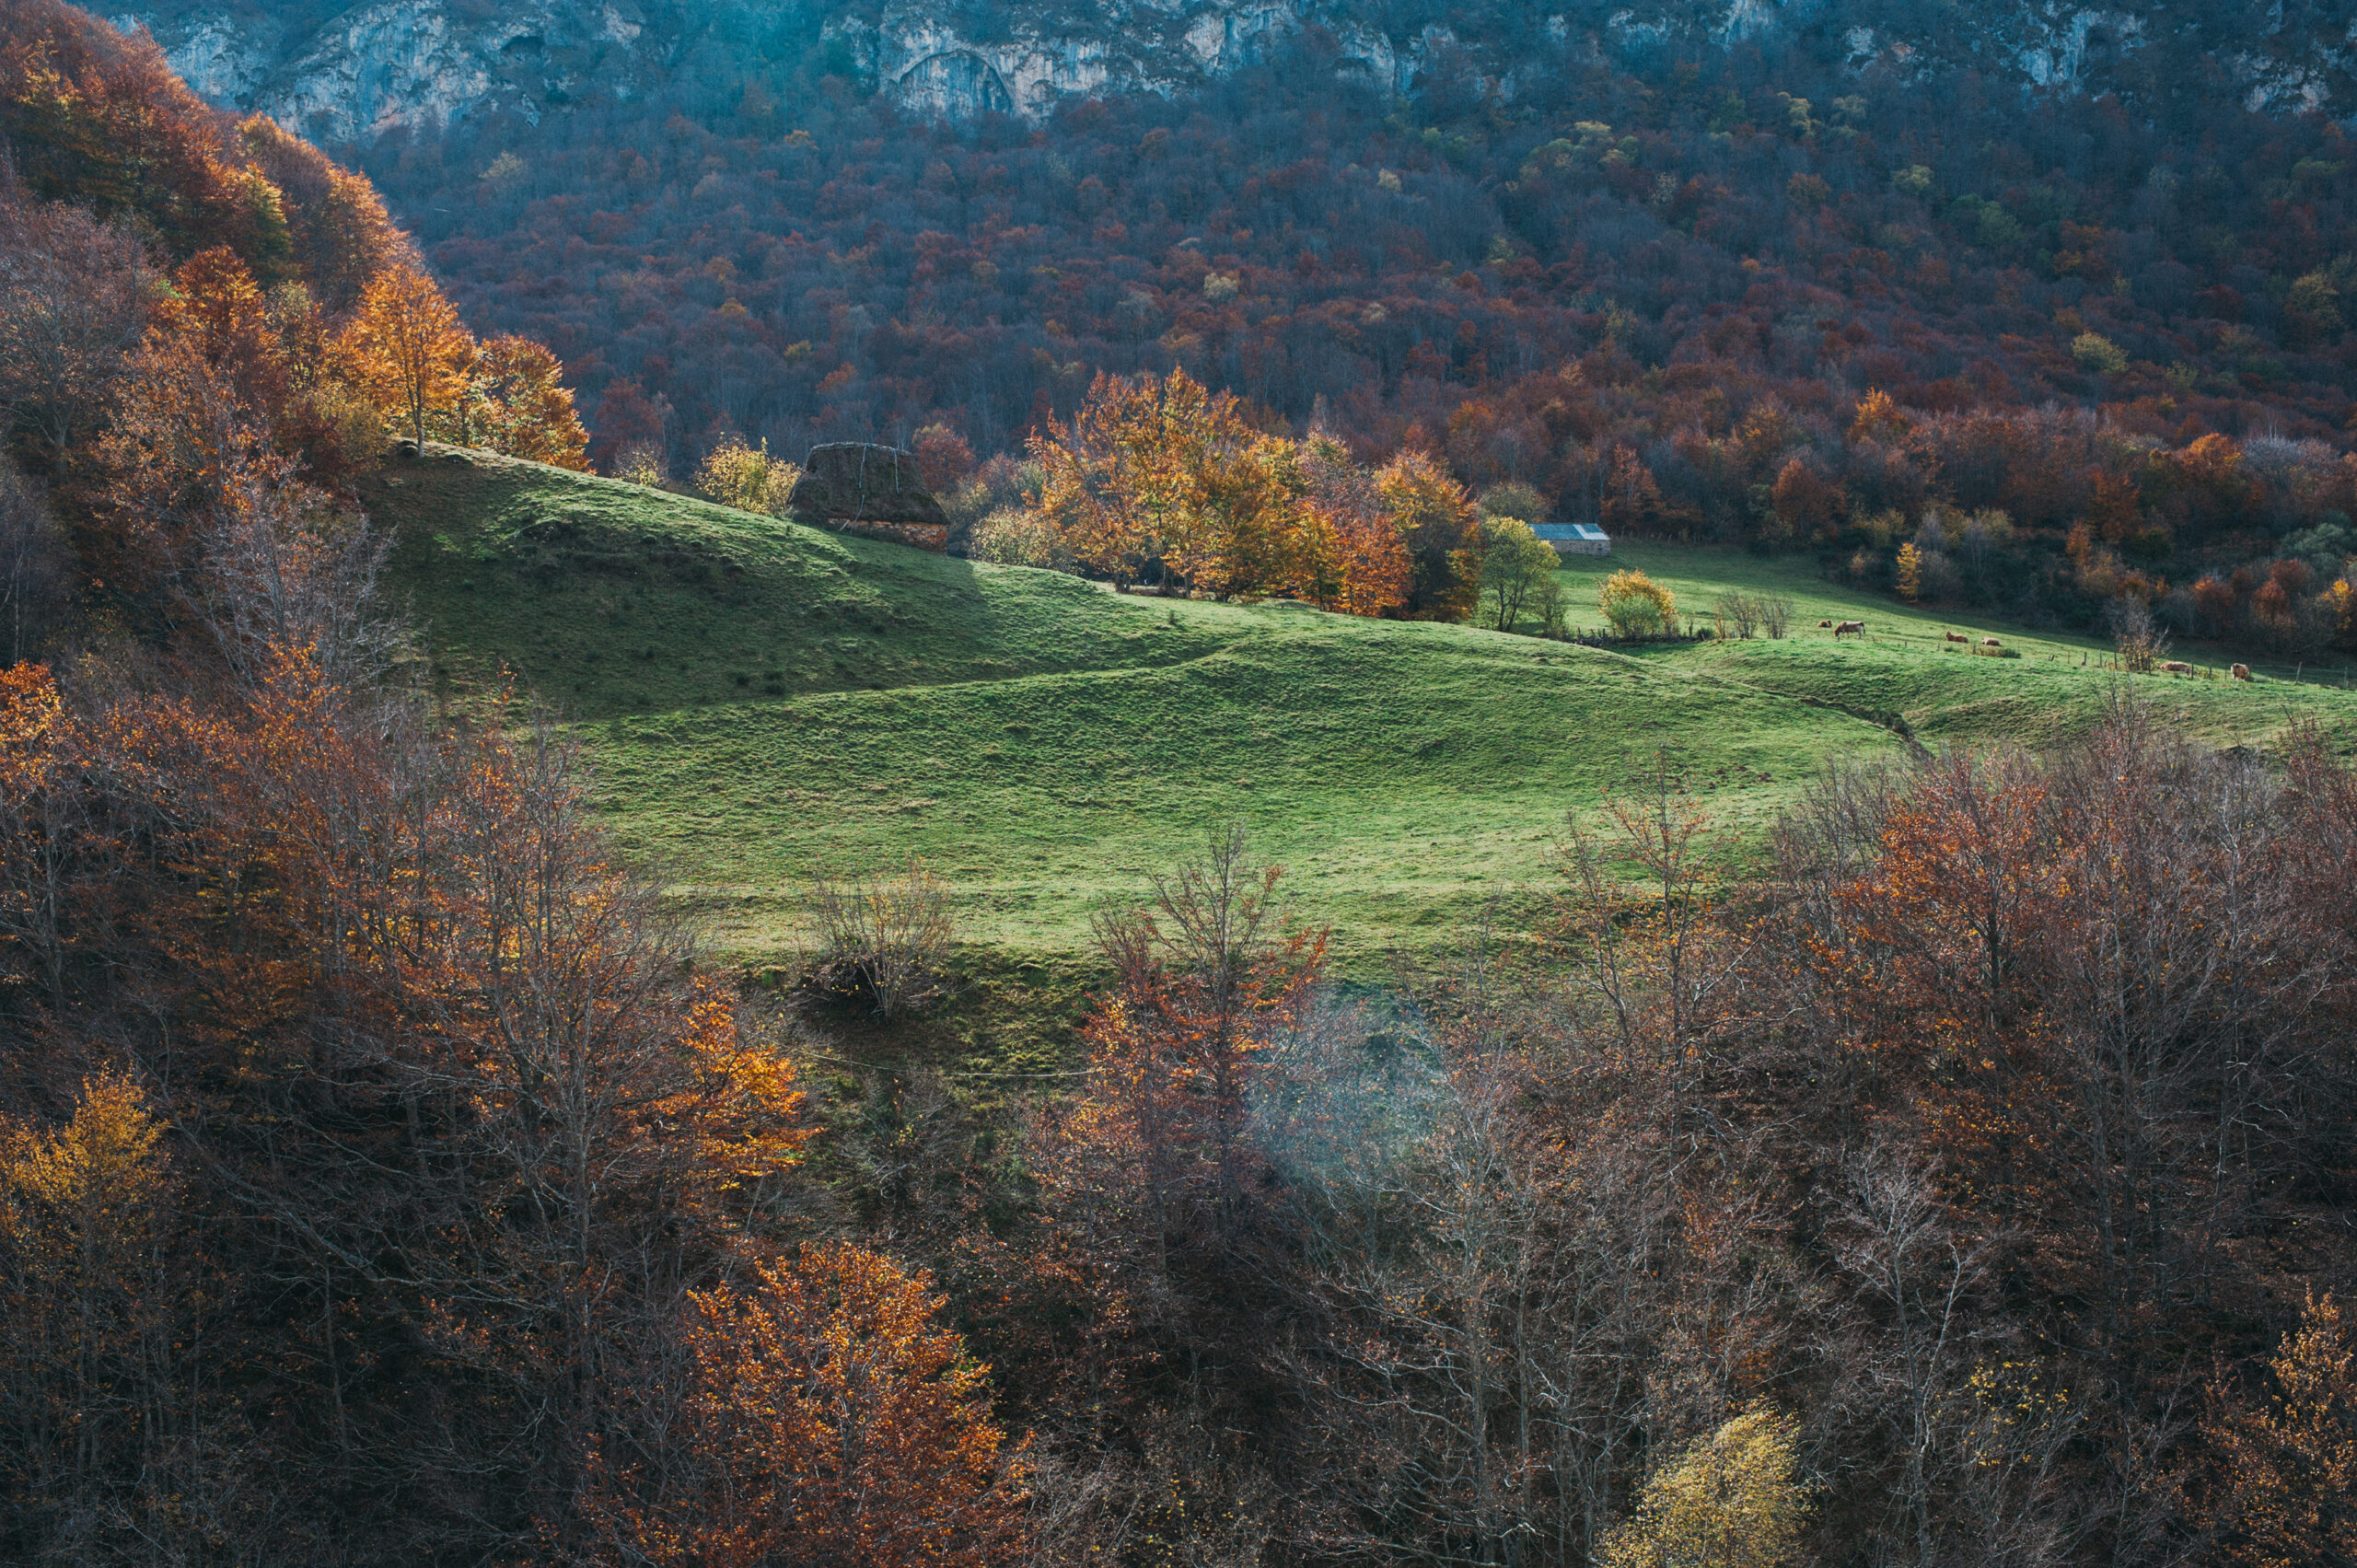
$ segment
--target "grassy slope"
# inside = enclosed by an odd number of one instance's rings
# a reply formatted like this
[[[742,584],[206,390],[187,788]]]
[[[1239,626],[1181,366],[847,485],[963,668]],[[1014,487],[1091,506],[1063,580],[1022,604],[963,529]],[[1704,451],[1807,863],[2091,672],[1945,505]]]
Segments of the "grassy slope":
[[[479,691],[503,661],[577,724],[599,767],[603,806],[625,842],[702,901],[728,949],[754,958],[793,942],[801,881],[814,866],[859,867],[913,848],[959,888],[970,935],[1016,954],[1069,955],[1086,944],[1087,918],[1234,819],[1290,867],[1304,912],[1333,923],[1346,970],[1441,934],[1487,899],[1544,877],[1544,852],[1567,810],[1591,809],[1606,787],[1666,748],[1739,838],[1751,839],[1831,753],[1891,749],[1888,732],[1853,714],[1905,714],[1925,737],[2061,734],[2093,714],[2107,681],[2075,668],[2079,644],[2024,645],[2036,657],[2000,662],[1939,652],[1938,624],[1821,584],[1749,557],[1624,552],[1700,603],[1728,580],[1783,587],[1802,601],[1809,632],[1789,642],[1661,649],[1640,658],[1460,628],[1358,621],[1287,606],[1234,607],[1123,597],[1069,577],[957,562],[505,459],[430,452],[366,481],[364,499],[399,535],[394,578],[427,623],[444,681]],[[2206,734],[2252,739],[2279,725],[2288,706],[2340,711],[2339,692],[2168,682]],[[1837,609],[1876,623],[1875,645],[1832,646],[1813,624]],[[1593,603],[1593,574],[1566,572],[1582,604]]]
[[[1787,640],[1663,646],[1644,656],[1661,666],[1710,673],[1769,691],[1829,702],[1854,714],[1901,716],[1925,742],[2049,744],[2082,732],[2119,679],[2102,667],[2110,645],[2089,637],[2026,632],[2002,621],[1917,608],[1825,583],[1805,562],[1761,559],[1738,552],[1633,543],[1608,559],[1568,563],[1562,576],[1573,603],[1586,610],[1608,571],[1632,565],[1671,587],[1682,609],[1703,612],[1729,587],[1782,593],[1794,604],[1794,633]],[[2217,745],[2261,743],[2293,719],[2308,715],[2335,726],[2357,715],[2357,694],[2313,681],[2293,684],[2294,667],[2257,662],[2259,682],[2247,687],[2223,679],[2233,655],[2202,646],[2182,656],[2216,679],[2148,675],[2125,683],[2184,732]],[[1992,633],[2024,656],[2020,660],[1986,660],[1944,640],[1950,630],[1977,639]],[[1870,636],[1837,644],[1817,623],[1822,620],[1864,620]]]

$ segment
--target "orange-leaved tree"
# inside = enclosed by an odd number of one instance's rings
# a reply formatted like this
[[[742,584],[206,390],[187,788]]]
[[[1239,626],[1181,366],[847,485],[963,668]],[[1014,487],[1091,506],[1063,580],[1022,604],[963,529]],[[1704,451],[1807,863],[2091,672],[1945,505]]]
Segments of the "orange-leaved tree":
[[[1431,454],[1412,446],[1402,450],[1376,475],[1376,491],[1393,534],[1401,540],[1409,556],[1411,574],[1405,612],[1416,619],[1461,621],[1470,613],[1477,597],[1481,565],[1480,537],[1474,501]]]
[[[385,267],[365,285],[356,313],[339,343],[342,357],[351,379],[366,389],[390,424],[407,425],[413,439],[424,442],[429,420],[455,412],[465,392],[467,370],[474,355],[474,343],[437,285],[416,265],[403,261]]]
[[[674,1472],[659,1486],[644,1472],[610,1473],[598,1507],[626,1560],[714,1568],[759,1568],[776,1563],[856,1563],[879,1568],[972,1568],[1020,1560],[1020,1470],[991,1417],[987,1368],[968,1358],[958,1336],[937,1322],[945,1299],[932,1293],[930,1278],[855,1244],[811,1243],[789,1259],[756,1261],[744,1283],[693,1292],[682,1336],[691,1378],[674,1429]]]
[[[1029,439],[1029,450],[1044,472],[1039,508],[1055,522],[1076,558],[1124,587],[1155,560],[1186,550],[1203,510],[1203,448],[1227,411],[1180,370],[1164,381],[1149,376],[1126,381],[1100,374],[1073,420]]]
[[[479,444],[511,456],[586,472],[587,436],[575,410],[573,392],[562,383],[562,364],[545,345],[515,334],[499,334],[483,341],[475,362],[465,411],[470,427],[460,433],[461,444]]]
[[[185,335],[250,411],[259,413],[274,412],[285,397],[289,371],[270,321],[262,290],[244,263],[226,247],[217,247],[192,257],[173,273],[174,292],[160,304],[157,317],[161,329]]]
[[[1412,565],[1406,542],[1385,505],[1372,473],[1354,463],[1346,448],[1332,436],[1314,431],[1303,447],[1309,487],[1304,528],[1310,535],[1304,552],[1316,574],[1298,589],[1322,607],[1364,617],[1379,616],[1407,602]]]

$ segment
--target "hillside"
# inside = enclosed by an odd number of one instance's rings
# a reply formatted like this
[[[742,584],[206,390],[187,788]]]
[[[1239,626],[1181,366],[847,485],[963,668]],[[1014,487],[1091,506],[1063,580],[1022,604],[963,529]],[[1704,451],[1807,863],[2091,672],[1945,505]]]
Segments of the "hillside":
[[[597,761],[604,808],[622,842],[707,906],[725,948],[759,958],[795,939],[805,877],[922,854],[959,889],[970,937],[1007,950],[1071,952],[1085,945],[1089,915],[1229,819],[1291,867],[1303,914],[1333,923],[1345,965],[1376,969],[1386,949],[1448,936],[1483,900],[1546,881],[1550,839],[1664,752],[1743,849],[1831,756],[1893,752],[1892,714],[1929,739],[2064,738],[2095,722],[2109,683],[2078,642],[2028,641],[2021,662],[1943,654],[1936,621],[1847,591],[1768,578],[1801,591],[1810,627],[1787,642],[1665,648],[1640,657],[1455,626],[1351,620],[1283,603],[1249,607],[1123,596],[1071,576],[951,560],[486,455],[430,447],[428,459],[386,470],[363,485],[371,510],[400,531],[397,580],[427,626],[442,680],[479,691],[503,663],[575,723]],[[2262,740],[2292,714],[2357,714],[2357,695],[2277,683],[2168,682],[2151,689],[2187,730],[2220,745]],[[1640,551],[1699,606],[1720,582],[1759,583],[1756,561]],[[1874,621],[1872,643],[1831,645],[1813,620],[1838,611]]]
[[[1076,947],[1093,909],[1232,819],[1292,867],[1305,909],[1363,957],[1546,874],[1546,845],[1563,819],[1667,747],[1733,821],[1757,827],[1831,752],[1888,749],[1887,732],[1848,715],[1617,655],[1459,627],[1359,621],[1288,605],[1233,606],[1126,596],[1067,575],[960,562],[478,454],[446,453],[365,485],[371,510],[401,529],[397,575],[426,624],[446,679],[476,689],[502,660],[582,727],[621,840],[711,898],[726,944],[758,948],[786,937],[808,869],[878,863],[909,849],[928,856],[971,900],[973,935],[1015,946]]]

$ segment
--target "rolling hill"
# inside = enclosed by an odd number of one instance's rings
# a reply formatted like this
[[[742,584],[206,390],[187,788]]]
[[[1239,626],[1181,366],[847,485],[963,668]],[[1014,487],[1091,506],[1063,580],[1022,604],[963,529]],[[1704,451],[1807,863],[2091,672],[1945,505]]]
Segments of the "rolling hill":
[[[2003,662],[1944,650],[1941,622],[1743,555],[1638,547],[1618,559],[1654,567],[1694,606],[1729,582],[1790,592],[1805,627],[1787,641],[1664,645],[1637,656],[1456,626],[1349,620],[1283,602],[1246,607],[1129,596],[1071,576],[947,559],[487,454],[433,447],[364,481],[364,500],[398,534],[394,580],[426,626],[439,683],[460,698],[493,688],[504,666],[573,726],[598,765],[602,807],[623,842],[709,917],[726,953],[756,961],[795,942],[807,877],[922,854],[958,889],[967,936],[1001,952],[1070,956],[1086,946],[1090,916],[1233,820],[1289,867],[1301,914],[1333,925],[1345,972],[1449,935],[1487,900],[1542,883],[1563,823],[1666,756],[1725,830],[1724,853],[1739,855],[1831,756],[1895,754],[1894,718],[1928,741],[2058,738],[2094,718],[2113,682],[2084,643],[2012,637],[2026,657]],[[2139,681],[2188,730],[2222,745],[2262,740],[2292,716],[2357,714],[2357,696],[2309,684]],[[1836,646],[1814,624],[1833,612],[1866,615],[1876,636]],[[1603,563],[1565,571],[1583,606]]]

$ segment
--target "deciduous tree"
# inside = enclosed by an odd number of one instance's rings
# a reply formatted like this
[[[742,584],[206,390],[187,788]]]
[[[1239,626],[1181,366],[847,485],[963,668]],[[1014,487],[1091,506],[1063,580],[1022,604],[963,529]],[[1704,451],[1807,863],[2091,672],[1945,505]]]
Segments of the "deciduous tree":
[[[691,1293],[683,1337],[691,1381],[679,1412],[679,1470],[648,1499],[621,1495],[602,1504],[632,1560],[725,1568],[854,1562],[884,1568],[973,1568],[1021,1559],[1020,1471],[991,1416],[987,1372],[936,1319],[946,1301],[930,1291],[930,1280],[860,1246],[830,1241],[807,1244],[791,1258],[754,1262],[744,1282]]]
[[[399,261],[385,266],[364,286],[354,316],[338,345],[353,380],[366,389],[391,424],[406,425],[413,441],[424,441],[430,421],[456,415],[466,389],[466,372],[473,353],[473,343],[437,285],[413,262]]]

